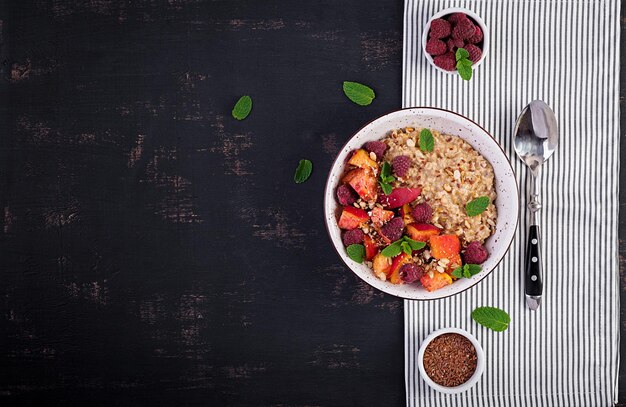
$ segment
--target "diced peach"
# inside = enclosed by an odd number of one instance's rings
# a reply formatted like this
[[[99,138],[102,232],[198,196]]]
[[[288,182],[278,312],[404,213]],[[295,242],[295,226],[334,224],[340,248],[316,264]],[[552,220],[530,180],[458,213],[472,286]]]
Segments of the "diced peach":
[[[412,215],[412,207],[407,203],[403,205],[402,206],[399,211],[400,212],[400,216],[403,218],[405,226],[406,225],[408,225],[416,221]]]
[[[385,210],[376,206],[371,210],[371,216],[372,222],[375,227],[380,227],[394,217],[394,212],[392,211]]]
[[[430,238],[440,234],[440,229],[432,225],[424,223],[413,223],[406,226],[407,234],[414,240],[424,242],[429,242]]]
[[[394,284],[402,284],[403,282],[400,276],[400,270],[403,265],[408,263],[412,261],[412,257],[406,253],[402,252],[394,258],[392,263],[389,277],[389,281]]]
[[[376,161],[371,159],[368,152],[362,149],[358,149],[360,150],[356,150],[348,162],[348,164],[353,165],[360,168],[369,168],[376,172],[378,166]]]
[[[420,279],[421,284],[423,285],[426,290],[430,292],[439,289],[448,285],[452,283],[452,277],[446,273],[440,273],[435,271],[433,273],[433,277],[430,277],[429,273],[424,273]]]
[[[369,218],[366,212],[362,209],[349,206],[345,206],[341,214],[340,218],[338,222],[338,226],[342,229],[350,230],[358,228],[362,224],[366,222]]]
[[[415,200],[419,196],[421,192],[421,188],[394,188],[390,194],[388,195],[381,194],[378,198],[378,202],[388,209],[392,209],[400,207],[405,204],[409,203]]]
[[[453,234],[449,235],[431,236],[430,239],[430,247],[431,255],[436,259],[445,259],[443,258],[451,259],[460,253],[461,247],[459,237]]]
[[[344,177],[342,182],[348,183],[357,193],[361,198],[367,201],[377,200],[377,181],[372,170],[363,168],[358,168],[349,172]]]
[[[388,257],[384,256],[380,253],[379,253],[374,256],[373,260],[373,269],[376,275],[379,276],[384,275],[385,279],[390,273],[391,269],[391,262]]]
[[[456,254],[449,258],[450,262],[446,268],[446,273],[450,274],[457,268],[462,265],[462,262],[460,254]],[[454,276],[453,279],[455,279]]]
[[[366,252],[366,260],[371,261],[377,253],[378,251],[378,247],[375,242],[369,235],[365,235],[364,238],[364,244]]]

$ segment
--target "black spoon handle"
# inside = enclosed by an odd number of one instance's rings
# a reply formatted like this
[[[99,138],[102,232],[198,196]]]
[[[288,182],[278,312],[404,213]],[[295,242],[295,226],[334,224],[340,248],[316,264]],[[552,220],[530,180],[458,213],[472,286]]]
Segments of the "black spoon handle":
[[[540,240],[539,225],[530,225],[529,230],[527,244],[525,264],[525,294],[529,296],[541,296],[543,291],[542,272],[542,265],[540,251]]]

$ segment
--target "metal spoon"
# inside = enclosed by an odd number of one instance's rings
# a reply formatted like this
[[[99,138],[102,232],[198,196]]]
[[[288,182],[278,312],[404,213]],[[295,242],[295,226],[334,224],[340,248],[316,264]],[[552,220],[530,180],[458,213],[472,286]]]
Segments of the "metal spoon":
[[[527,205],[530,213],[525,263],[525,288],[526,302],[530,309],[536,310],[541,302],[543,288],[542,275],[542,263],[540,255],[540,239],[539,226],[537,220],[537,213],[541,208],[537,179],[539,175],[541,166],[552,154],[557,146],[559,137],[557,123],[554,113],[548,105],[542,101],[535,100],[525,107],[517,119],[514,142],[516,152],[518,156],[530,170],[530,198]]]

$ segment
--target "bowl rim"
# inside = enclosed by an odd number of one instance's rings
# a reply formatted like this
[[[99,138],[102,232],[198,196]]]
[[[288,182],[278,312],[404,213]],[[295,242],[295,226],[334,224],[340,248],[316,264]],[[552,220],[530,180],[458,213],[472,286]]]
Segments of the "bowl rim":
[[[336,166],[342,151],[343,151],[355,136],[375,121],[383,118],[395,113],[399,112],[419,109],[443,111],[460,117],[472,123],[478,127],[491,137],[504,156],[512,174],[516,174],[504,150],[498,141],[485,129],[473,120],[453,111],[436,107],[420,106],[397,109],[386,113],[371,120],[361,127],[343,144],[332,163],[329,170],[324,188],[324,198],[322,201],[324,217],[324,222],[329,240],[333,248],[346,267],[361,280],[373,288],[384,293],[398,298],[415,301],[434,301],[452,297],[462,293],[472,288],[485,279],[501,264],[509,250],[515,238],[515,235],[519,226],[520,202],[519,184],[515,175],[513,178],[516,186],[515,191],[515,200],[516,214],[513,232],[504,254],[493,267],[484,277],[462,290],[446,295],[434,298],[411,298],[389,292],[374,286],[360,276],[344,259],[343,255],[334,243],[332,239],[329,222],[326,216],[326,203],[328,199],[334,199],[334,193],[331,198],[326,192],[330,183],[332,170]]]
[[[472,388],[477,383],[484,372],[486,361],[485,355],[482,346],[474,336],[464,329],[452,327],[438,329],[432,332],[423,340],[420,346],[417,357],[418,369],[422,378],[430,387],[439,392],[447,394],[456,394],[464,392]],[[431,379],[426,372],[423,363],[423,359],[426,347],[437,337],[449,333],[453,333],[461,335],[468,339],[475,348],[477,356],[477,364],[476,369],[471,377],[466,382],[454,387],[448,387],[438,384]]]
[[[459,12],[466,14],[470,17],[475,20],[483,32],[483,45],[481,58],[478,62],[472,65],[473,70],[474,69],[478,68],[482,63],[486,57],[489,51],[490,39],[487,27],[483,20],[478,14],[471,10],[460,7],[449,7],[438,12],[432,15],[424,26],[424,29],[421,40],[422,50],[428,62],[437,70],[446,74],[457,75],[457,71],[448,71],[441,68],[434,64],[434,60],[432,56],[426,52],[426,46],[428,34],[431,24],[434,19],[439,18],[452,13]]]

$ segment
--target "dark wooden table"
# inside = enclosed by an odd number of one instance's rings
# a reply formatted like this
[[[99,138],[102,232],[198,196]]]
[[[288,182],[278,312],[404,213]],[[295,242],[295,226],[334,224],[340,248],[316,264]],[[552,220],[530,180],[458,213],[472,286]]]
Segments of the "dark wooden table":
[[[0,86],[0,291],[1,405],[202,405],[403,405],[404,399],[402,300],[372,290],[343,266],[326,236],[321,205],[325,176],[339,148],[364,122],[401,106],[402,1],[194,1],[4,1],[0,7],[2,74]],[[365,109],[348,102],[340,89],[343,80],[361,81],[376,88],[377,99]],[[254,110],[248,119],[240,123],[229,116],[233,104],[242,93],[254,97]],[[309,182],[296,186],[291,179],[299,158],[312,159],[315,170]],[[620,219],[621,272],[624,277],[626,246],[626,215]],[[626,210],[626,196],[622,187],[621,207]],[[622,373],[620,383],[626,390],[626,376]]]

